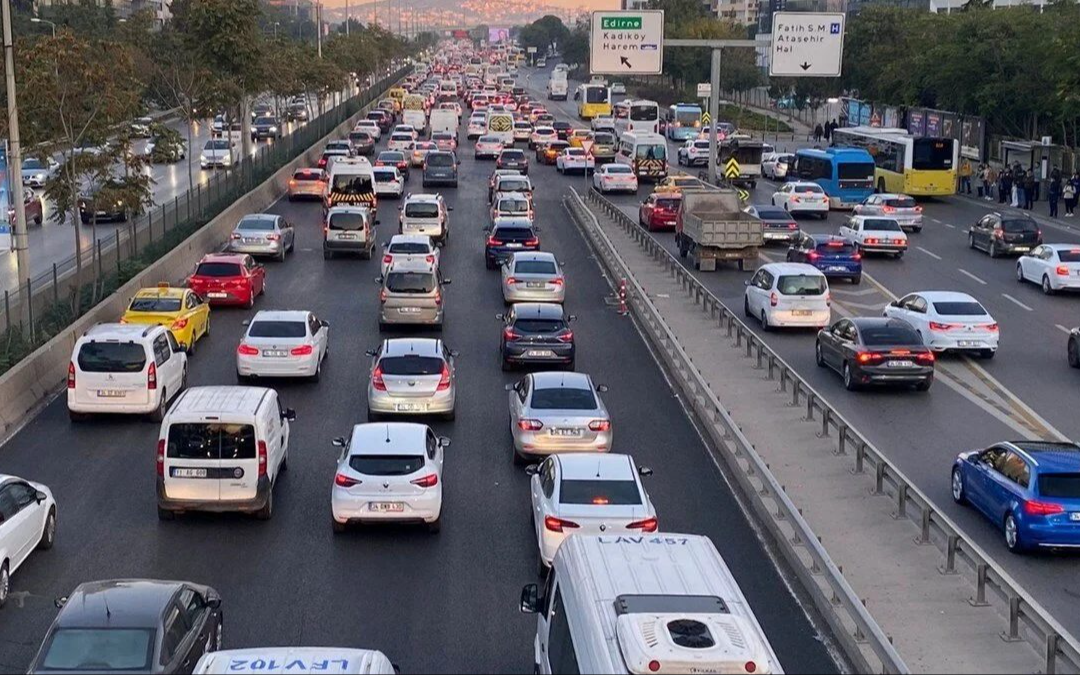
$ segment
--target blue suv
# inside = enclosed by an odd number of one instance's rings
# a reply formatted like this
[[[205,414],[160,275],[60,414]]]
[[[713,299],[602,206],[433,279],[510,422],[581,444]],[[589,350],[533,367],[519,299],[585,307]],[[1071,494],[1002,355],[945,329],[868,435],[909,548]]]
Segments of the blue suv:
[[[957,503],[972,505],[1004,532],[1006,547],[1015,554],[1037,548],[1080,548],[1080,444],[1035,441],[1000,442],[986,449],[961,453],[952,467],[951,486],[952,496]]]
[[[853,242],[841,236],[824,234],[810,234],[803,232],[788,249],[786,261],[806,263],[814,266],[830,279],[838,278],[850,280],[854,284],[860,284],[862,275],[862,256]]]

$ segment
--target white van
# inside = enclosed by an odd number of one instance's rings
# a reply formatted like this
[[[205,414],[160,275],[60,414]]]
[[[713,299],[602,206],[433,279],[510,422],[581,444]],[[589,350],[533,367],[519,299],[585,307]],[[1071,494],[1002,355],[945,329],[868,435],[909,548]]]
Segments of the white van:
[[[822,271],[809,264],[781,262],[765,264],[747,281],[744,296],[744,314],[759,320],[764,331],[785,327],[823,329],[831,323],[831,296],[827,278]]]
[[[616,153],[615,162],[624,164],[631,167],[640,180],[652,180],[658,182],[667,176],[668,171],[667,150],[667,145],[665,137],[656,133],[644,132],[625,132],[619,137],[618,146]]]
[[[226,673],[250,674],[287,673],[305,674],[310,673],[323,673],[360,675],[371,674],[390,675],[396,672],[395,667],[382,652],[374,650],[322,647],[273,647],[216,651],[205,654],[199,659],[193,671],[195,675]]]
[[[459,124],[459,118],[456,112],[451,109],[436,109],[431,111],[430,118],[430,132],[433,134],[437,132],[449,132],[457,135]]]
[[[373,167],[366,157],[354,157],[352,158],[341,158],[333,162],[330,166],[324,188],[324,210],[339,204],[348,205],[368,204],[374,212],[377,205],[377,199],[375,191]]]
[[[558,550],[542,594],[534,583],[522,590],[521,611],[538,615],[534,645],[535,673],[782,673],[781,666],[763,631],[724,560],[708,538],[696,535],[664,533],[652,535],[571,535]]]
[[[273,488],[280,473],[287,470],[290,422],[296,419],[292,409],[281,408],[277,392],[270,388],[231,386],[210,386],[189,388],[178,398],[161,425],[157,450],[157,498],[159,519],[171,520],[177,512],[197,511],[254,513],[261,520],[270,519],[273,508]]]
[[[427,126],[427,115],[423,109],[404,109],[402,113],[402,123],[410,125],[422,136]]]
[[[70,419],[75,423],[94,413],[150,414],[156,422],[164,419],[169,399],[179,395],[187,384],[187,355],[169,330],[163,326],[134,324],[98,324],[76,341],[69,365],[67,379],[67,401]]]
[[[505,146],[511,146],[514,142],[513,132],[514,124],[514,118],[512,113],[506,112],[490,112],[487,117],[487,134],[498,137]]]

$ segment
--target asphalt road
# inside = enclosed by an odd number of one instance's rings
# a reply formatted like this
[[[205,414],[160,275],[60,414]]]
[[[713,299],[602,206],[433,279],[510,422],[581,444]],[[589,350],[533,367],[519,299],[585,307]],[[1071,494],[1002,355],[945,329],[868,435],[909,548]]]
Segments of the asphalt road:
[[[1073,634],[1080,634],[1080,616],[1074,607],[1080,594],[1080,557],[1072,553],[1044,553],[1019,557],[1006,552],[1001,533],[971,509],[954,505],[948,488],[951,464],[957,453],[1003,440],[1058,435],[1073,439],[1080,437],[1080,419],[1076,414],[1076,374],[1065,362],[1066,328],[1076,325],[1079,297],[1066,295],[1045,296],[1036,285],[1016,282],[1014,259],[995,259],[968,248],[966,228],[998,205],[958,197],[924,201],[925,227],[921,233],[909,235],[910,249],[902,260],[871,256],[864,257],[864,283],[857,287],[841,282],[832,285],[835,314],[879,316],[884,305],[896,297],[918,290],[955,290],[972,294],[989,310],[1001,327],[999,352],[992,361],[945,356],[938,361],[938,379],[930,393],[921,394],[906,390],[847,392],[836,372],[815,367],[813,331],[762,333],[756,321],[748,324],[979,543]],[[729,307],[737,310],[743,303],[744,281],[751,276],[723,264],[718,272],[694,274]],[[826,221],[799,218],[800,227],[812,233],[835,233],[850,214],[832,211]],[[1056,226],[1043,226],[1045,242],[1080,244],[1079,231]],[[608,196],[629,216],[636,220],[638,204],[652,189],[644,184],[637,195]],[[751,203],[768,204],[777,184],[762,179],[752,193]],[[564,103],[544,101],[556,114],[578,124],[573,100]],[[672,232],[652,233],[671,253],[677,253]],[[532,92],[543,100],[546,74],[532,77]],[[768,259],[785,260],[786,246],[773,246],[763,252]],[[669,142],[672,159],[677,145]],[[699,169],[679,169],[695,174]]]
[[[332,354],[319,384],[277,383],[284,404],[297,410],[289,472],[277,486],[275,517],[269,522],[230,516],[189,516],[173,522],[158,522],[155,510],[155,424],[132,419],[103,419],[78,427],[69,425],[63,399],[57,400],[0,450],[4,471],[48,484],[59,503],[58,541],[53,551],[34,554],[13,579],[14,601],[0,613],[0,666],[11,672],[25,668],[56,612],[52,602],[86,580],[123,577],[183,578],[214,586],[224,595],[225,647],[273,645],[330,645],[380,648],[407,672],[530,672],[535,620],[516,611],[521,585],[535,580],[536,546],[531,532],[526,474],[512,465],[504,386],[521,376],[499,371],[497,313],[503,310],[496,274],[482,265],[487,179],[493,163],[475,163],[468,143],[463,148],[461,188],[444,190],[453,211],[451,241],[443,257],[448,314],[442,338],[459,351],[457,421],[432,423],[437,433],[451,437],[444,477],[446,488],[442,533],[435,535],[412,529],[375,529],[334,536],[330,526],[329,495],[337,453],[330,441],[364,419],[368,359],[362,353],[380,342],[376,319],[378,260],[321,259],[320,205],[280,202],[270,210],[288,215],[298,226],[296,252],[283,264],[268,263],[268,292],[255,309],[312,309],[331,323]],[[656,506],[663,530],[709,535],[732,568],[788,672],[836,672],[838,667],[770,558],[633,325],[604,302],[611,291],[559,200],[569,181],[547,167],[533,167],[543,248],[556,253],[566,266],[571,311],[577,315],[578,368],[611,387],[605,397],[617,430],[617,448],[656,470],[646,484]],[[191,384],[233,384],[234,350],[251,311],[222,309],[213,311],[213,334],[191,363]],[[380,235],[385,241],[396,228],[396,203],[382,202]],[[410,188],[420,190],[415,173]]]

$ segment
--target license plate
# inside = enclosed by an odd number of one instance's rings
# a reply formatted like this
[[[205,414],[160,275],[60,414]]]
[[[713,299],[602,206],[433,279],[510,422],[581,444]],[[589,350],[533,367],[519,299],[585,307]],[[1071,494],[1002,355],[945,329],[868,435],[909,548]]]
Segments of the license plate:
[[[207,298],[216,299],[222,299],[227,297],[227,294],[223,292],[211,292],[207,294]]]
[[[383,513],[395,513],[404,511],[404,503],[400,502],[370,502],[369,507],[371,511]]]
[[[846,271],[846,268],[843,266],[830,266],[826,269],[829,271],[841,272]]]
[[[355,240],[357,237],[357,235],[349,233],[345,233],[338,235],[338,237],[343,240]]]
[[[203,468],[173,468],[171,473],[174,478],[207,478],[207,469]]]
[[[1019,246],[1015,247],[1015,250],[1019,252],[1025,252],[1027,251],[1031,248],[1027,246]]]
[[[975,347],[980,345],[981,343],[980,341],[970,340],[958,340],[958,346],[963,347]]]
[[[1072,521],[1080,521],[1080,512],[1074,512],[1070,513],[1069,518]]]
[[[263,350],[261,354],[265,357],[271,357],[275,358],[286,357],[288,356],[289,352],[285,350]]]
[[[126,396],[126,392],[122,390],[108,390],[97,390],[97,397],[108,398],[118,398]]]
[[[532,289],[541,289],[546,287],[546,284],[542,282],[527,282],[525,287]]]
[[[421,312],[421,308],[415,307],[401,307],[398,311],[404,314],[413,314]]]
[[[526,356],[532,358],[537,358],[550,357],[555,356],[553,352],[549,350],[526,350]]]
[[[518,243],[507,243],[507,248],[517,249],[522,247],[522,244]]]
[[[792,316],[798,316],[803,317],[812,315],[812,310],[808,310],[802,309],[804,310],[792,310]]]
[[[893,368],[908,368],[914,366],[914,362],[909,360],[894,360],[888,362],[888,367]]]
[[[427,407],[425,404],[413,403],[398,403],[394,405],[397,412],[421,412],[425,411]]]
[[[566,428],[552,428],[549,432],[551,436],[564,437],[577,437],[582,435],[582,431],[578,429]]]
[[[262,239],[246,238],[242,238],[242,242],[246,244],[260,244],[264,243]]]

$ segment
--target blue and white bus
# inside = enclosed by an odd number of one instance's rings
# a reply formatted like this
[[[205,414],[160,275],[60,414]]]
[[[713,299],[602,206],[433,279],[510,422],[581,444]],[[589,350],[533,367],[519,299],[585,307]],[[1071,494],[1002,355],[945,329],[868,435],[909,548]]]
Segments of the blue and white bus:
[[[697,137],[701,131],[702,108],[698,104],[692,103],[677,103],[669,106],[666,116],[666,138],[677,141],[683,141]]]
[[[839,148],[831,147],[823,150],[813,149],[804,149],[796,151],[794,165],[788,170],[787,181],[809,181],[818,183],[830,198],[830,208],[845,209],[852,208],[874,193],[875,164],[872,157],[865,149]]]

